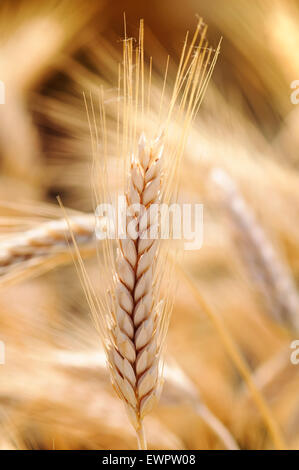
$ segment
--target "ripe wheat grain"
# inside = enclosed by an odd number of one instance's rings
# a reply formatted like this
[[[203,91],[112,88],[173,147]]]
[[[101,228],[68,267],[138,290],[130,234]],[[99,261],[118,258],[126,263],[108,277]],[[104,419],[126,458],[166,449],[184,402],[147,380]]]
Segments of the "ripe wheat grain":
[[[115,389],[125,402],[130,416],[139,438],[139,444],[141,448],[145,448],[142,426],[143,416],[150,411],[159,394],[160,387],[159,374],[161,344],[159,340],[162,318],[155,293],[154,284],[158,240],[150,238],[150,232],[157,221],[150,219],[149,215],[152,205],[160,202],[161,174],[161,159],[163,151],[163,145],[160,138],[150,147],[143,135],[139,142],[139,147],[137,159],[131,162],[130,180],[128,191],[126,195],[128,206],[139,204],[146,208],[143,214],[131,214],[126,219],[126,226],[127,238],[119,241],[119,251],[117,263],[116,300],[115,310],[116,322],[113,332],[113,346],[110,351],[109,363]],[[136,233],[130,234],[130,226],[135,219]]]

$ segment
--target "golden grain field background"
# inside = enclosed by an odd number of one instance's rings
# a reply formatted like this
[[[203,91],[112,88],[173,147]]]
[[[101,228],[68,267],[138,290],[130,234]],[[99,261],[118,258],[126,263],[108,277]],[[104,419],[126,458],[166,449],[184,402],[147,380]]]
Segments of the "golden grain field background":
[[[201,249],[180,254],[173,264],[174,305],[166,340],[164,384],[160,401],[144,421],[149,449],[299,449],[299,357],[292,353],[299,344],[299,165],[298,147],[299,105],[291,101],[292,82],[299,79],[299,4],[297,0],[227,0],[162,0],[141,1],[75,0],[71,1],[3,0],[0,5],[0,79],[5,91],[5,103],[0,104],[0,340],[4,354],[0,366],[0,449],[136,449],[135,434],[122,404],[111,385],[103,351],[76,268],[70,234],[59,226],[64,214],[56,199],[59,194],[70,221],[79,216],[83,223],[73,227],[86,270],[99,297],[103,295],[105,275],[95,253],[101,244],[95,242],[91,217],[95,207],[92,179],[91,138],[86,108],[103,93],[109,110],[105,132],[109,150],[107,160],[109,190],[116,191],[120,186],[119,169],[122,163],[115,153],[117,136],[111,123],[116,123],[118,75],[122,62],[125,11],[127,36],[137,38],[132,44],[137,48],[140,19],[145,19],[144,51],[148,81],[148,64],[152,63],[151,88],[145,100],[149,107],[147,130],[165,116],[160,109],[165,67],[168,62],[168,78],[163,95],[166,102],[172,90],[187,30],[193,32],[200,16],[208,27],[207,36],[213,55],[221,41],[220,52],[204,97],[189,132],[178,173],[179,200],[204,204],[204,239]],[[173,121],[166,148],[175,149],[178,144],[178,124]],[[43,224],[59,221],[49,236]],[[137,131],[141,133],[143,121],[137,115]],[[102,160],[103,146],[98,146],[98,155]],[[167,283],[160,288],[166,297]]]

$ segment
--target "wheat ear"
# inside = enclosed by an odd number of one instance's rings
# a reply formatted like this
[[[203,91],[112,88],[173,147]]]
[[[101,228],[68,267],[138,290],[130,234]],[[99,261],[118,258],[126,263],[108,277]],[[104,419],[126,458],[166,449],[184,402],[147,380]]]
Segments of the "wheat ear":
[[[294,331],[299,331],[299,299],[295,284],[284,262],[279,257],[263,229],[259,224],[253,212],[244,199],[234,182],[224,170],[220,169],[214,169],[212,173],[212,178],[219,186],[223,193],[223,200],[228,213],[232,221],[236,231],[238,246],[244,263],[248,270],[264,301],[268,313],[271,318]]]
[[[143,134],[138,145],[137,159],[131,162],[129,186],[126,196],[128,206],[139,204],[146,209],[143,214],[133,213],[126,217],[126,226],[127,238],[119,240],[119,246],[116,273],[115,306],[115,325],[113,329],[113,344],[109,356],[109,363],[115,389],[126,404],[129,415],[137,433],[139,448],[146,448],[142,424],[144,415],[149,412],[157,398],[160,389],[159,378],[160,347],[159,343],[160,321],[154,283],[156,258],[158,239],[152,239],[148,236],[153,228],[153,224],[158,222],[149,216],[153,203],[159,204],[161,195],[161,160],[163,148],[160,137],[152,146],[148,146]],[[136,230],[133,236],[130,229],[133,220]]]
[[[68,250],[68,245],[73,243],[65,220],[61,219],[43,223],[35,228],[20,234],[5,237],[0,243],[0,276],[3,276],[24,262],[36,261],[40,260],[42,262],[45,258],[58,253],[66,253]],[[95,246],[95,219],[93,215],[83,215],[81,216],[75,216],[70,219],[70,225],[79,246]]]

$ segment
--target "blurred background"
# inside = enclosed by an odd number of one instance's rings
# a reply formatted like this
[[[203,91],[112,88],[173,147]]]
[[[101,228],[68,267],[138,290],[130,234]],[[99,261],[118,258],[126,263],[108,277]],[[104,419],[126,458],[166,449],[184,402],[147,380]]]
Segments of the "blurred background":
[[[186,252],[181,264],[226,330],[248,368],[257,391],[263,397],[285,447],[299,449],[299,366],[290,361],[290,343],[298,338],[299,230],[299,161],[298,146],[299,106],[291,103],[291,82],[299,79],[299,2],[294,0],[221,1],[193,0],[135,1],[75,0],[71,1],[3,0],[0,6],[0,80],[5,84],[5,104],[0,104],[0,188],[1,244],[48,220],[62,217],[56,198],[58,193],[69,210],[87,213],[94,211],[90,179],[90,139],[82,94],[103,85],[109,89],[117,86],[117,69],[122,47],[124,11],[129,35],[137,37],[140,17],[145,19],[145,51],[153,60],[157,86],[163,87],[163,73],[168,53],[171,57],[169,75],[173,78],[187,30],[193,31],[199,14],[208,26],[208,41],[214,49],[222,37],[221,50],[211,81],[187,143],[180,174],[182,198],[204,203],[204,245],[198,252]],[[55,261],[43,269],[32,269],[20,258],[16,266],[8,270],[3,262],[0,271],[0,340],[5,343],[5,364],[0,366],[0,449],[133,449],[135,438],[120,401],[113,392],[101,353],[101,347],[90,318],[87,304],[73,263]],[[178,287],[168,336],[166,358],[169,367],[160,404],[146,420],[149,448],[163,449],[277,449],[267,421],[260,411],[217,329],[182,278],[178,280]],[[99,267],[94,256],[89,256],[85,263],[95,286],[100,282]]]

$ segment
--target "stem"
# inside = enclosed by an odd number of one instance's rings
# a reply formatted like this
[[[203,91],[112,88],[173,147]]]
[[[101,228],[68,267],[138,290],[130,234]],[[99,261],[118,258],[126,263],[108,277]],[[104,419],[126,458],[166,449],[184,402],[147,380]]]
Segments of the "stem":
[[[147,444],[145,435],[142,421],[140,424],[140,426],[136,431],[138,447],[138,450],[147,450]]]
[[[235,440],[231,434],[228,430],[216,416],[212,413],[208,407],[201,403],[197,403],[195,406],[196,411],[198,414],[223,442],[228,450],[240,450]]]

